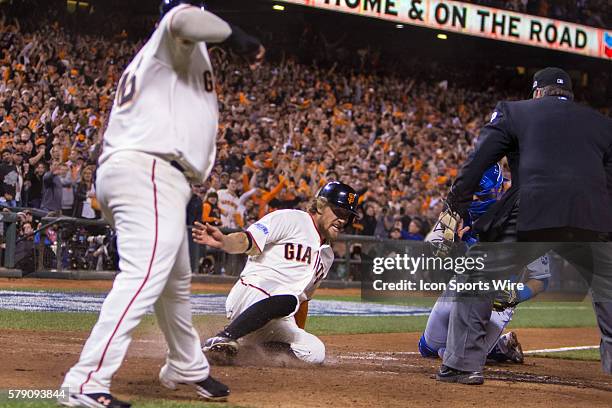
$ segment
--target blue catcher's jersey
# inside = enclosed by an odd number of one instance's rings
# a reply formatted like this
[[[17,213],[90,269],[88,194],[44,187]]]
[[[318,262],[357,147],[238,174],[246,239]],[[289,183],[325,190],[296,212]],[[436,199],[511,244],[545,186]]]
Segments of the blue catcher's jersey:
[[[471,219],[465,221],[465,226],[472,226],[475,221],[481,216],[496,202],[497,202],[503,193],[503,184],[504,180],[500,164],[496,164],[487,169],[480,182],[480,190],[475,193],[475,197],[468,210]],[[527,267],[529,279],[547,280],[551,276],[550,269],[550,260],[547,254],[530,263]],[[463,235],[462,239],[469,247],[478,242],[478,238],[472,229]]]
[[[480,189],[474,194],[475,198],[472,202],[468,210],[471,219],[465,221],[464,227],[471,227],[475,221],[487,211],[500,197],[503,192],[503,184],[504,180],[501,165],[496,163],[485,171],[480,181],[479,185]],[[462,240],[470,246],[477,242],[477,238],[472,229],[464,234]]]

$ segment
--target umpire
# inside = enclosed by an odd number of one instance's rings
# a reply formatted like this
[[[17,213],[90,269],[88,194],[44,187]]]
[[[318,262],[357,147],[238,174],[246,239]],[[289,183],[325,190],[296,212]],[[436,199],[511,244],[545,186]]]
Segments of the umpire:
[[[606,241],[612,229],[612,120],[591,109],[574,103],[571,79],[566,72],[558,68],[547,68],[535,73],[530,100],[498,103],[489,123],[482,129],[474,153],[462,168],[448,196],[449,208],[466,220],[468,207],[484,171],[503,157],[508,156],[513,178],[511,191],[487,215],[485,228],[491,240],[534,242],[517,250],[487,253],[486,272],[493,276],[518,271],[533,259],[552,249],[571,262],[589,279],[593,290],[593,303],[601,333],[601,358],[604,372],[612,375],[612,249]],[[481,385],[484,380],[482,374],[487,352],[484,340],[485,330],[492,308],[491,293],[476,298],[454,302],[451,314],[447,347],[437,380]],[[476,244],[469,256],[484,256],[483,248]]]

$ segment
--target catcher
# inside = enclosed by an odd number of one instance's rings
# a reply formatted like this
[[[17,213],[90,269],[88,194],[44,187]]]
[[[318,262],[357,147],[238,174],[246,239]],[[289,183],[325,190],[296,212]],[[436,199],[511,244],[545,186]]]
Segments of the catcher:
[[[515,332],[510,332],[502,335],[503,331],[511,320],[517,305],[535,296],[546,289],[550,276],[549,257],[546,255],[528,265],[519,280],[525,283],[524,289],[503,291],[498,294],[494,301],[494,307],[487,328],[486,340],[489,350],[487,359],[499,362],[511,361],[517,363],[523,363],[524,359],[522,348]],[[468,210],[470,217],[465,226],[458,231],[458,237],[470,247],[478,241],[478,236],[470,227],[502,196],[504,179],[500,164],[495,164],[487,170],[481,179],[479,191],[475,193],[475,197]],[[419,351],[423,357],[442,357],[446,348],[447,334],[453,294],[446,291],[436,302],[429,316],[426,328],[418,343]],[[453,226],[445,221],[444,214],[437,225],[427,238],[431,242],[435,237],[435,228],[441,229]],[[438,253],[450,247],[451,243],[438,241]]]
[[[308,301],[333,264],[334,255],[330,244],[346,226],[351,224],[356,214],[358,199],[356,192],[348,185],[334,181],[326,184],[311,203],[307,212],[296,210],[278,210],[265,216],[245,231],[224,235],[218,228],[208,225],[197,224],[192,234],[195,242],[217,248],[233,254],[246,253],[249,257],[239,279],[229,293],[226,303],[226,312],[230,323],[215,336],[206,341],[202,351],[216,353],[224,357],[235,355],[242,344],[266,345],[271,343],[283,348],[298,359],[308,363],[321,364],[325,358],[325,347],[321,340],[304,330]]]

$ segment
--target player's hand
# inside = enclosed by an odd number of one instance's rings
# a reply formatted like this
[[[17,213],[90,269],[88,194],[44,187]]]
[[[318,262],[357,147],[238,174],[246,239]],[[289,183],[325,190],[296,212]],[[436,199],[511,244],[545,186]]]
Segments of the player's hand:
[[[257,38],[244,32],[241,28],[233,25],[230,25],[232,32],[226,41],[233,51],[242,56],[246,59],[252,69],[257,68],[261,63],[265,54],[265,49]]]
[[[468,226],[467,227],[463,227],[463,221],[461,221],[458,228],[457,234],[459,238],[459,240],[462,240],[465,233],[466,233],[472,228]]]
[[[197,221],[194,223],[194,227],[192,231],[192,236],[195,242],[202,245],[206,245],[215,248],[222,249],[224,242],[224,235],[218,228],[208,224],[204,225]]]
[[[261,44],[258,51],[253,58],[252,62],[249,63],[249,67],[251,70],[255,70],[260,67],[264,59],[265,53],[265,49]]]

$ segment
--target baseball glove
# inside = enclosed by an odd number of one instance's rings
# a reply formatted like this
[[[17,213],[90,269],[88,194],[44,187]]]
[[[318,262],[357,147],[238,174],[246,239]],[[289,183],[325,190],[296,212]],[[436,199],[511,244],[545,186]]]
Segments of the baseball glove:
[[[495,299],[493,301],[493,309],[496,311],[501,312],[507,308],[512,308],[517,306],[519,302],[518,299],[518,292],[514,289],[509,289],[507,290],[499,291],[496,295]]]

